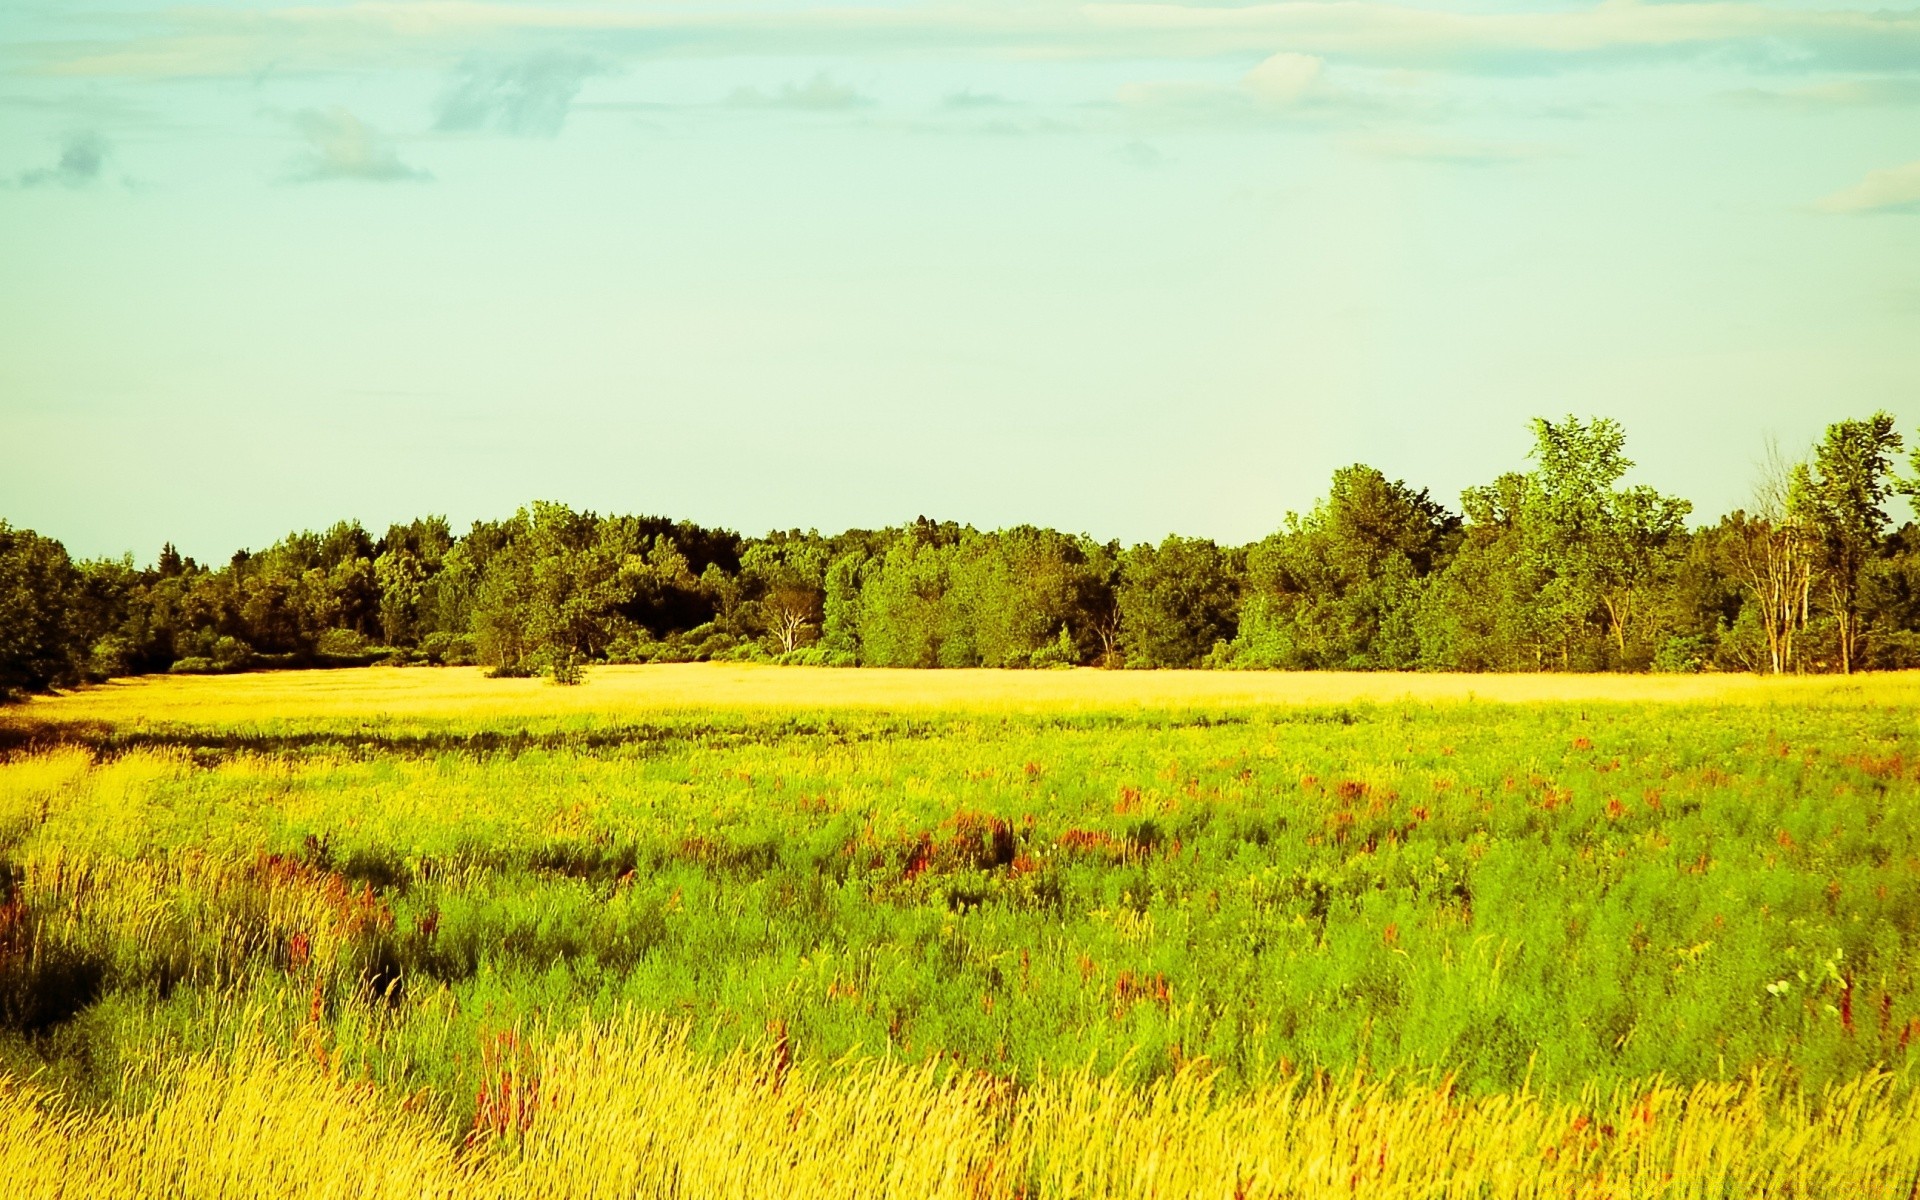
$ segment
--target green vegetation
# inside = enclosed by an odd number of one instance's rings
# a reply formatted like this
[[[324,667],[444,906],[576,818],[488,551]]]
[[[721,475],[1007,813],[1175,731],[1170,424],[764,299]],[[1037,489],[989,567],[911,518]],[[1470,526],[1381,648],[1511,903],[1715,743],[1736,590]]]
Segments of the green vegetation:
[[[502,1032],[531,1037],[630,1010],[691,1022],[698,1046],[777,1044],[797,1061],[827,1064],[853,1052],[963,1065],[1028,1081],[1079,1064],[1142,1081],[1204,1057],[1234,1089],[1308,1073],[1424,1069],[1455,1074],[1466,1092],[1616,1083],[1660,1074],[1683,1085],[1776,1069],[1813,1088],[1884,1066],[1907,1078],[1920,1025],[1920,725],[1865,691],[1792,707],[1448,704],[1070,715],[794,713],[388,721],[320,720],[193,725],[190,712],[128,728],[20,726],[0,779],[0,1064],[72,1096],[137,1102],[142,1079],[183,1052],[225,1053],[243,1035],[429,1100],[450,1130],[470,1127]]]
[[[0,525],[0,695],[140,672],[223,673],[253,668],[480,662],[504,676],[537,674],[576,683],[588,664],[724,660],[906,667],[1100,666],[1489,671],[1837,671],[1920,666],[1920,526],[1890,518],[1901,438],[1888,414],[1834,424],[1805,461],[1770,467],[1752,508],[1690,530],[1688,503],[1623,481],[1631,466],[1622,429],[1611,420],[1534,422],[1533,467],[1464,492],[1461,514],[1365,465],[1340,469],[1322,503],[1251,547],[1180,537],[1133,547],[1026,526],[992,532],[921,519],[901,528],[827,535],[790,531],[753,539],[664,518],[600,516],[542,502],[458,536],[438,517],[393,526],[379,539],[349,521],[205,568],[165,547],[156,565],[137,569],[130,559],[72,564],[57,543]]]

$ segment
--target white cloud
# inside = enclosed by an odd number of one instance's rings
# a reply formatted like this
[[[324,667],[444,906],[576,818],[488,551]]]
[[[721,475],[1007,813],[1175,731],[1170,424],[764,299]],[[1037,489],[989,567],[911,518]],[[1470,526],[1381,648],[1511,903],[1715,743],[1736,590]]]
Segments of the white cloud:
[[[1815,207],[1821,211],[1839,214],[1854,214],[1900,212],[1920,213],[1920,160],[1899,166],[1870,171],[1859,183],[1831,194],[1816,202]]]
[[[1242,77],[1242,84],[1263,100],[1280,104],[1298,103],[1319,82],[1323,67],[1322,60],[1313,56],[1283,51],[1268,58]]]
[[[338,180],[373,182],[429,181],[431,174],[403,163],[381,133],[341,107],[324,110],[308,110],[293,115],[290,122],[307,143],[306,150],[297,160],[290,178],[298,183]]]

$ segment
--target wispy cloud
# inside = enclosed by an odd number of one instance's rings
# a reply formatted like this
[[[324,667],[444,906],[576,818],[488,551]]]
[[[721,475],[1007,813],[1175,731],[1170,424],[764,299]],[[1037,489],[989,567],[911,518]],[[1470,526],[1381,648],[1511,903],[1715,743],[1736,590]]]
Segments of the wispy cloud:
[[[900,52],[1126,59],[1200,59],[1285,51],[1356,65],[1499,74],[1530,73],[1704,56],[1774,70],[1920,74],[1920,9],[1846,9],[1726,0],[1662,3],[1615,0],[1544,11],[1514,0],[1512,11],[1461,11],[1372,0],[1302,0],[1250,4],[1116,3],[1064,4],[1048,0],[966,0],[927,6],[764,3],[761,7],[504,3],[491,0],[363,0],[344,4],[249,5],[244,9],[183,8],[124,26],[137,32],[126,36],[51,41],[32,49],[42,70],[74,74],[167,75],[249,74],[274,61],[295,70],[483,53],[507,39],[592,39],[595,50],[615,57],[772,55],[788,57]]]
[[[1877,106],[1920,106],[1920,77],[1881,77],[1851,80],[1841,80],[1788,89],[1747,89],[1733,94],[1734,99],[1753,103],[1814,108]]]
[[[430,173],[405,164],[382,134],[347,110],[337,107],[324,110],[305,110],[290,117],[293,127],[308,144],[293,166],[289,179],[295,182],[354,181],[387,183],[430,180]]]
[[[435,128],[442,131],[471,131],[489,129],[520,136],[556,136],[564,126],[570,107],[588,78],[611,71],[605,60],[575,53],[551,52],[507,62],[470,60],[463,65],[437,104]]]
[[[1013,102],[998,94],[973,92],[970,88],[946,96],[943,101],[944,106],[950,109],[967,110],[1006,108],[1012,106]]]
[[[1232,84],[1183,81],[1142,82],[1123,85],[1115,94],[1115,100],[1130,110],[1168,120],[1222,120],[1259,121],[1288,118],[1308,109],[1355,106],[1361,99],[1337,88],[1327,80],[1323,59],[1291,51],[1270,55]]]
[[[775,92],[769,93],[750,87],[736,89],[727,99],[731,106],[748,108],[781,108],[808,111],[844,111],[869,105],[873,102],[851,86],[838,83],[824,72],[801,84],[787,83]]]
[[[1354,140],[1353,148],[1376,156],[1463,167],[1487,167],[1511,165],[1538,160],[1553,153],[1552,148],[1532,143],[1518,143],[1431,136],[1380,136]]]
[[[1920,160],[1902,165],[1868,172],[1860,182],[1824,197],[1815,203],[1815,208],[1824,212],[1840,214],[1899,213],[1920,213]]]
[[[66,139],[55,165],[22,172],[17,178],[18,186],[30,188],[53,186],[76,188],[87,186],[98,180],[103,171],[108,153],[106,143],[96,132],[81,132]]]
[[[1176,4],[1093,4],[1083,12],[1099,28],[1153,36],[1192,53],[1267,45],[1356,64],[1498,74],[1546,72],[1609,62],[1641,62],[1711,54],[1774,68],[1920,70],[1920,11],[1811,10],[1767,4],[1725,2],[1641,4],[1635,0],[1609,0],[1579,9],[1462,12],[1359,0],[1294,0],[1232,7]]]

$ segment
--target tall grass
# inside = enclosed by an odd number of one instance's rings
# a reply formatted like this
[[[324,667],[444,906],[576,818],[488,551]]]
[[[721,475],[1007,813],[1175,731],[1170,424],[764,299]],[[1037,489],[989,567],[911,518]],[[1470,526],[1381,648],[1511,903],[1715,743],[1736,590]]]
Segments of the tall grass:
[[[1684,1087],[1657,1081],[1551,1099],[1530,1091],[1467,1098],[1435,1080],[1291,1080],[1246,1093],[1221,1093],[1199,1063],[1144,1088],[1077,1070],[1022,1088],[985,1074],[870,1060],[788,1067],[777,1045],[716,1058],[691,1051],[684,1033],[648,1020],[617,1019],[546,1040],[541,1051],[500,1062],[479,1122],[463,1144],[451,1144],[406,1100],[249,1046],[226,1064],[197,1059],[170,1073],[149,1107],[133,1112],[75,1113],[20,1089],[0,1093],[0,1166],[13,1197],[300,1196],[357,1197],[914,1197],[1219,1197],[1548,1197],[1910,1197],[1920,1175],[1920,1097],[1897,1098],[1883,1075],[1872,1075],[1813,1094],[1765,1077]]]
[[[865,707],[571,708],[528,690],[505,709],[466,711],[462,683],[370,672],[329,700],[274,679],[116,693],[154,701],[139,718],[100,720],[91,694],[8,712],[0,756],[0,1139],[14,1177],[73,1194],[384,1193],[1002,1195],[1723,1195],[1910,1186],[1920,1014],[1920,728],[1907,679],[1792,686],[1722,702],[1198,704],[1184,677],[1169,677],[1166,707],[1027,706],[1020,686],[1102,688],[1070,672],[968,676],[992,703],[895,713]],[[265,687],[290,706],[233,711]],[[209,1137],[238,1149],[188,1162]]]

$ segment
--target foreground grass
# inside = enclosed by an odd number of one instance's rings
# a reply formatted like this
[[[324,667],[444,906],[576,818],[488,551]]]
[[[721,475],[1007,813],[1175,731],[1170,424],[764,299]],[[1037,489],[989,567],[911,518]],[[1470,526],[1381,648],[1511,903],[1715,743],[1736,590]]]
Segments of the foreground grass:
[[[1582,679],[1520,681],[1561,697],[1495,704],[1446,679],[1430,700],[1267,701],[1206,691],[1213,676],[961,672],[939,707],[879,704],[904,673],[687,667],[601,673],[579,690],[423,670],[161,681],[64,697],[0,716],[0,1055],[0,1164],[49,1194],[222,1193],[432,1194],[1363,1195],[1906,1195],[1915,1178],[1913,1057],[1920,1052],[1920,737],[1913,681],[1634,681],[1622,696]],[[194,1160],[211,1137],[232,1152]]]
[[[1680,1087],[1660,1083],[1551,1101],[1531,1092],[1466,1099],[1446,1084],[1294,1082],[1236,1095],[1220,1095],[1202,1070],[1187,1069],[1143,1089],[1077,1072],[1019,1089],[991,1076],[862,1061],[816,1070],[789,1068],[778,1054],[734,1054],[717,1061],[689,1051],[682,1036],[630,1019],[566,1034],[492,1082],[485,1124],[461,1146],[451,1145],[404,1100],[252,1048],[224,1064],[194,1061],[173,1072],[148,1107],[137,1114],[62,1114],[31,1094],[0,1090],[0,1164],[14,1197],[278,1196],[397,1197],[987,1197],[1535,1197],[1910,1196],[1920,1177],[1920,1096],[1896,1101],[1884,1076],[1870,1076],[1814,1096],[1761,1079]]]

